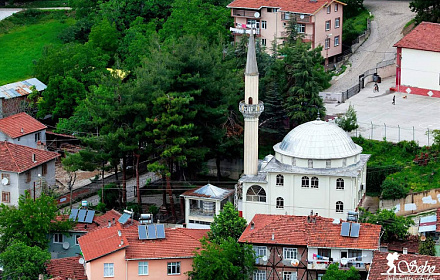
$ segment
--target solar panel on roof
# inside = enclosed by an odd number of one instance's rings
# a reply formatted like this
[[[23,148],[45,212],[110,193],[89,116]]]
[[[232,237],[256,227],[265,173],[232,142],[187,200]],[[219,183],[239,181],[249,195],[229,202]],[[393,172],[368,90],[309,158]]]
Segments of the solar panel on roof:
[[[350,236],[349,231],[350,233],[350,223],[346,222],[343,222],[341,228],[341,236],[345,236],[346,237]]]
[[[95,212],[94,210],[89,210],[88,209],[87,214],[85,221],[87,223],[92,223],[93,221],[94,216]]]
[[[79,210],[78,218],[78,222],[85,222],[86,214],[87,210],[86,210],[80,209],[82,210]]]
[[[352,223],[351,228],[350,236],[353,237],[359,237],[360,225],[359,223]]]
[[[72,209],[71,208],[71,212],[69,218],[69,219],[75,221],[78,213],[78,209],[74,209],[76,208]]]
[[[147,239],[147,235],[146,226],[144,225],[139,225],[138,228],[138,232],[139,238],[140,240],[144,240]]]
[[[151,224],[152,225],[147,225],[148,240],[149,239],[157,239],[156,232],[156,230],[155,225]]]
[[[118,220],[119,223],[124,224],[127,222],[130,217],[130,214],[124,213]]]
[[[156,226],[157,234],[157,238],[165,238],[165,229],[163,224],[157,224]]]

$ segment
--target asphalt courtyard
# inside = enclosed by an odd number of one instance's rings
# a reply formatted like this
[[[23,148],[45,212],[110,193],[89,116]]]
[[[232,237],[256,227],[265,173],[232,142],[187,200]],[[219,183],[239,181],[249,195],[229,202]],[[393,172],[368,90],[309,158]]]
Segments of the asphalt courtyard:
[[[389,92],[389,88],[395,86],[395,76],[381,80],[383,81],[379,85],[379,92],[373,92],[374,83],[370,83],[356,95],[349,99],[345,103],[337,104],[326,104],[327,112],[328,116],[346,112],[350,104],[353,105],[357,113],[358,122],[360,127],[351,134],[356,135],[361,135],[366,138],[380,140],[387,139],[387,141],[396,142],[404,140],[416,140],[421,146],[432,144],[433,139],[431,131],[434,129],[440,129],[440,98],[434,98],[426,96],[412,95],[405,93],[397,93]],[[395,105],[391,104],[395,95]]]

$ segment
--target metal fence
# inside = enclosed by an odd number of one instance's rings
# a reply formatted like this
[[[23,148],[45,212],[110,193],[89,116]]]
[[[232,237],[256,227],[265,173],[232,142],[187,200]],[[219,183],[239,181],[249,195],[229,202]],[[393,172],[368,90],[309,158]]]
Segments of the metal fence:
[[[413,141],[417,142],[421,146],[428,146],[433,144],[434,138],[432,129],[426,128],[420,128],[412,126],[412,127],[396,125],[388,125],[384,123],[380,124],[371,122],[367,123],[358,122],[359,128],[349,134],[352,136],[361,136],[365,138],[377,140],[385,140],[391,142],[409,141]]]

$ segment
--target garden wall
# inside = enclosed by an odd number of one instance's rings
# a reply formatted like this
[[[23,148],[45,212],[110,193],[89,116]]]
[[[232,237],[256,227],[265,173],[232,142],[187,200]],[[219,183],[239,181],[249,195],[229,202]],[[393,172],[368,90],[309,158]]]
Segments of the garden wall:
[[[389,200],[380,200],[379,206],[380,208],[391,209],[396,206],[396,214],[400,216],[413,214],[436,209],[440,207],[440,188],[430,190],[416,193],[409,194],[406,198]]]

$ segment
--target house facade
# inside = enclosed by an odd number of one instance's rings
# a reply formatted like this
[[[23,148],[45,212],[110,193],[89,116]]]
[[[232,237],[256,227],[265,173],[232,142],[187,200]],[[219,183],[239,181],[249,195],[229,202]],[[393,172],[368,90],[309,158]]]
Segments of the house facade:
[[[1,177],[0,190],[2,194],[1,202],[10,205],[18,205],[19,196],[25,194],[25,191],[29,191],[31,197],[38,197],[45,188],[55,185],[55,162],[59,154],[57,153],[32,148],[11,143],[3,140],[0,144],[0,169]]]
[[[214,217],[219,214],[223,207],[228,202],[233,203],[233,196],[234,190],[219,188],[210,184],[208,184],[199,188],[184,192],[181,196],[185,202],[185,223],[187,228],[210,229],[210,224],[214,221]]]
[[[129,223],[123,224],[117,223],[96,229],[79,238],[80,247],[84,257],[84,263],[87,279],[91,280],[112,278],[117,279],[187,279],[186,272],[192,270],[192,263],[195,250],[201,247],[200,239],[205,236],[208,230],[198,229],[174,228],[165,228],[160,224],[138,225]]]
[[[277,45],[282,44],[287,34],[287,28],[291,19],[295,19],[297,23],[297,31],[303,37],[303,41],[311,43],[312,49],[321,45],[323,49],[321,53],[323,57],[331,60],[337,55],[342,53],[342,37],[343,15],[343,8],[346,4],[339,1],[315,0],[297,0],[291,1],[269,0],[235,0],[226,7],[231,8],[231,15],[234,19],[234,28],[231,28],[237,42],[245,31],[251,27],[256,28],[256,33],[261,41],[261,45],[266,47],[266,51],[270,52],[273,42]]]
[[[46,126],[37,120],[26,113],[20,113],[4,118],[0,119],[0,141],[8,141],[8,142],[33,148],[38,148],[45,145],[46,141]]]
[[[376,225],[352,222],[345,222],[340,220],[325,218],[316,215],[302,216],[280,215],[255,215],[241,236],[238,242],[252,244],[257,256],[256,265],[257,269],[254,273],[253,279],[257,280],[276,279],[290,280],[303,279],[307,280],[320,279],[325,273],[330,264],[337,263],[341,269],[349,269],[352,265],[365,276],[371,264],[374,252],[379,250],[379,245],[381,227]]]
[[[396,87],[393,89],[399,92],[405,92],[409,94],[414,94],[432,97],[440,97],[440,64],[437,62],[440,61],[440,42],[438,39],[440,35],[440,24],[427,22],[422,22],[393,46],[397,47],[396,76]]]

